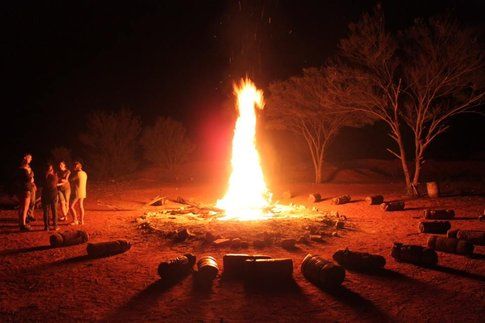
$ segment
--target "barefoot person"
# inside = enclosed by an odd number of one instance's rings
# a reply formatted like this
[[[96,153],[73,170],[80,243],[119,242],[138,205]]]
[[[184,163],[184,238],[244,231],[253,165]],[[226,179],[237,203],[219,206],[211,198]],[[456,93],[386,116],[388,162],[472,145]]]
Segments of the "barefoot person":
[[[62,216],[58,219],[61,221],[65,221],[67,218],[69,210],[69,204],[70,200],[71,190],[69,179],[71,172],[66,166],[65,162],[61,161],[59,164],[58,178],[59,182],[58,185],[58,189],[59,203],[60,201]]]
[[[82,164],[79,162],[75,162],[74,167],[74,173],[72,179],[73,186],[74,198],[70,207],[74,220],[71,224],[74,225],[79,224],[84,224],[84,213],[85,215],[84,206],[84,200],[86,197],[87,175],[82,169]],[[78,221],[77,213],[75,209],[78,202],[79,204],[80,217]]]
[[[28,154],[24,156],[24,157],[20,166],[16,182],[16,186],[17,196],[20,204],[19,211],[19,226],[21,231],[30,231],[31,227],[28,225],[27,218],[30,207],[32,195],[33,185],[33,173],[30,168],[29,164],[32,159],[32,155]]]
[[[58,182],[58,178],[53,167],[50,163],[47,168],[43,183],[41,200],[42,200],[43,213],[44,225],[44,230],[49,231],[49,209],[51,210],[52,214],[54,229],[58,231],[57,220],[57,211],[58,193],[57,186]]]
[[[35,212],[36,196],[37,188],[35,183],[34,174],[34,173],[30,165],[33,159],[31,154],[26,154],[23,159],[22,163],[22,167],[26,170],[30,179],[30,183],[32,184],[29,185],[30,191],[30,197],[28,206],[27,211],[26,223],[33,222],[35,221],[34,210]]]

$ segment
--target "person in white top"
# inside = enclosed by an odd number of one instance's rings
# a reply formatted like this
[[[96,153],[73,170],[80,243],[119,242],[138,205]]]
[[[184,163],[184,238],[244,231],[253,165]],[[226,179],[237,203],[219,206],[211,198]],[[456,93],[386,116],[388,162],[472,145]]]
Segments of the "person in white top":
[[[85,213],[84,206],[84,200],[87,195],[86,185],[87,187],[87,173],[82,170],[82,164],[79,162],[74,162],[74,173],[72,177],[72,185],[74,196],[74,198],[70,206],[70,209],[73,215],[73,221],[71,225],[84,224],[84,217]],[[79,204],[80,217],[78,221],[77,213],[75,209],[78,202]]]

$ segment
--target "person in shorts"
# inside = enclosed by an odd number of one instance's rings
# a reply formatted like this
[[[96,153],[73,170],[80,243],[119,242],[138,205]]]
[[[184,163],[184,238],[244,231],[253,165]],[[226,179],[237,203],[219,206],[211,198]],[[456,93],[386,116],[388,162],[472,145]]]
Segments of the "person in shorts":
[[[71,180],[74,196],[74,198],[71,204],[70,209],[73,215],[73,221],[70,225],[84,224],[84,217],[85,213],[84,206],[84,201],[87,195],[87,174],[82,168],[82,164],[79,162],[74,162],[74,172]],[[78,219],[76,207],[79,203],[80,218]]]
[[[19,201],[19,227],[21,231],[31,231],[31,228],[28,224],[27,218],[30,207],[32,195],[33,177],[33,173],[30,168],[29,164],[32,159],[32,155],[28,154],[24,156],[24,157],[18,170],[16,181],[16,194]]]

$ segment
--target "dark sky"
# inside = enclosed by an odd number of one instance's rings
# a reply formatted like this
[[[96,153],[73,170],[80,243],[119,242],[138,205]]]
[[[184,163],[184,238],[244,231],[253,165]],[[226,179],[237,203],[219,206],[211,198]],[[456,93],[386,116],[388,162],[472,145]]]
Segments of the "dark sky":
[[[192,135],[201,138],[201,134],[210,130],[215,137],[226,114],[224,103],[231,94],[231,83],[248,72],[263,89],[269,82],[296,74],[304,67],[321,65],[336,49],[337,40],[344,36],[349,22],[357,20],[362,11],[370,11],[376,2],[359,0],[317,1],[227,1],[162,1],[146,0],[132,1],[44,0],[40,1],[4,1],[1,10],[2,76],[4,80],[2,100],[1,148],[2,154],[1,176],[7,173],[25,151],[30,151],[43,160],[54,146],[65,146],[72,149],[75,157],[82,155],[77,138],[90,111],[100,109],[112,110],[129,106],[147,125],[154,116],[168,115],[186,123]],[[389,26],[396,29],[404,27],[417,17],[425,17],[450,10],[464,23],[483,26],[484,1],[425,1],[382,1]],[[437,157],[449,158],[457,154],[467,158],[484,148],[480,140],[462,142],[469,136],[485,138],[484,119],[475,116],[458,118],[449,134],[445,135],[431,152]],[[368,146],[369,138],[386,136],[381,125],[343,132],[342,137],[350,142],[348,150],[334,150],[348,157],[383,157],[384,146]]]

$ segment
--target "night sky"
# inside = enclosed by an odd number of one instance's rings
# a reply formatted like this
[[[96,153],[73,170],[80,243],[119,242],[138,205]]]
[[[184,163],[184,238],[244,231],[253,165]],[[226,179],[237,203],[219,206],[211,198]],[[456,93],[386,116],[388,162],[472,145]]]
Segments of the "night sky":
[[[185,123],[191,135],[205,142],[206,136],[217,136],[217,132],[227,129],[227,102],[232,93],[231,83],[248,73],[264,89],[268,83],[297,73],[304,67],[320,65],[335,52],[338,39],[346,35],[348,22],[357,20],[361,13],[372,9],[376,1],[152,1],[147,0],[133,1],[4,1],[1,8],[2,38],[2,74],[3,80],[1,139],[2,160],[0,176],[4,178],[18,163],[24,152],[32,152],[37,163],[45,159],[53,147],[64,146],[73,150],[74,157],[82,157],[78,136],[84,126],[87,114],[95,109],[115,110],[125,106],[131,109],[148,125],[157,115],[167,115]],[[484,27],[485,1],[421,1],[382,1],[387,20],[392,29],[404,28],[415,18],[451,11],[465,24]],[[452,128],[431,147],[430,158],[474,158],[484,151],[485,130],[483,117],[465,115],[455,120]],[[343,158],[391,158],[385,152],[385,144],[393,144],[386,138],[385,127],[378,125],[358,130],[345,130],[339,139],[347,142],[346,148],[333,147],[333,152]]]

